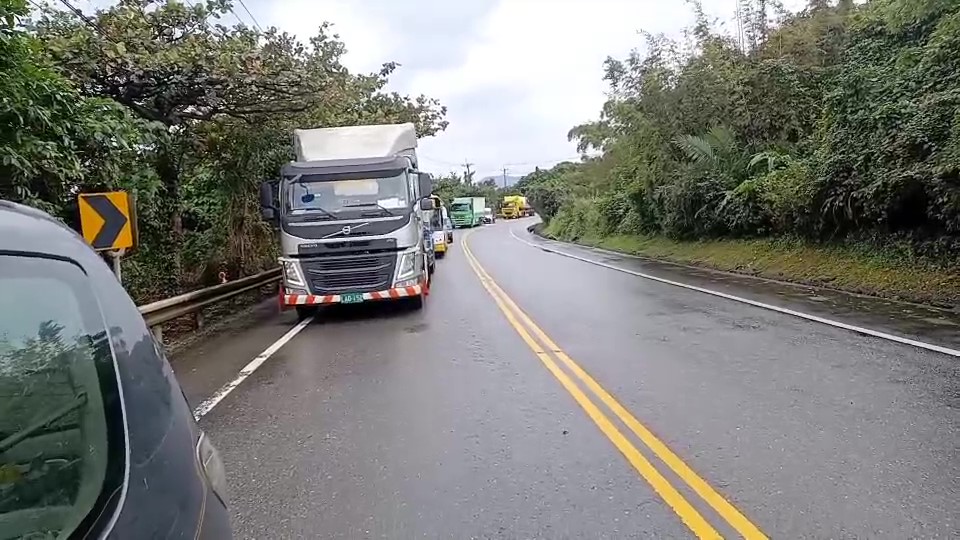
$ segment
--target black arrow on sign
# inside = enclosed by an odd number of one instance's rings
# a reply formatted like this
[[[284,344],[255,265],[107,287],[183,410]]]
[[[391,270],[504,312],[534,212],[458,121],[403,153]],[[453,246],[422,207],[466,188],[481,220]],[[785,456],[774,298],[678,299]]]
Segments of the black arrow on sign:
[[[95,249],[109,249],[113,247],[115,241],[126,225],[128,221],[127,217],[114,205],[106,195],[94,195],[85,197],[85,201],[97,212],[104,221],[103,225],[93,240],[92,244]]]

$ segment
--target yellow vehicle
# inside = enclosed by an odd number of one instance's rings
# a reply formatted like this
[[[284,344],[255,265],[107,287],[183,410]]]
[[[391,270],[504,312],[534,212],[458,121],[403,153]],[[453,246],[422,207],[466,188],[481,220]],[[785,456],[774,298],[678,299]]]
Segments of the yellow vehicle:
[[[523,217],[528,207],[526,197],[515,195],[503,197],[500,214],[504,219],[513,219]]]
[[[453,242],[453,231],[452,222],[447,210],[442,201],[437,195],[430,195],[434,202],[434,210],[430,212],[430,227],[432,231],[432,238],[435,256],[437,258],[443,258]]]

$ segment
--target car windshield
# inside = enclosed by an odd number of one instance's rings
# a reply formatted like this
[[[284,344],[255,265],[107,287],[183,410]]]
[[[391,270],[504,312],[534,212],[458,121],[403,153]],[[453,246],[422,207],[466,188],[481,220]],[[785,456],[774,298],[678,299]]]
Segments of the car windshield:
[[[84,273],[71,263],[43,258],[4,255],[0,257],[0,529],[2,538],[66,538],[95,508],[108,476],[108,430],[103,395],[104,388],[115,388],[115,372],[103,320]]]
[[[369,178],[330,180],[314,175],[305,175],[287,184],[287,198],[288,210],[295,212],[308,212],[312,211],[336,213],[348,208],[367,207],[379,208],[388,212],[408,207],[410,198],[406,172],[398,175],[382,178]]]

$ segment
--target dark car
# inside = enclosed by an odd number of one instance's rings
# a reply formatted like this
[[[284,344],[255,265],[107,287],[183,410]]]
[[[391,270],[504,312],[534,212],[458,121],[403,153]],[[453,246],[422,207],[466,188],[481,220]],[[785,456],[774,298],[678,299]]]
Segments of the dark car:
[[[231,532],[225,501],[225,471],[216,450],[198,426],[160,346],[154,340],[138,310],[107,265],[76,233],[43,212],[0,200],[0,539],[107,538],[230,538]]]

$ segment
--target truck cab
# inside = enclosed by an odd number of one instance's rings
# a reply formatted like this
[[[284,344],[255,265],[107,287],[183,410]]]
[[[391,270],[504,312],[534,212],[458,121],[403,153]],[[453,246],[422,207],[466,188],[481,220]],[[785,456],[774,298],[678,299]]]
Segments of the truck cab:
[[[434,257],[429,214],[434,208],[431,177],[417,169],[415,132],[412,124],[375,126],[356,126],[295,131],[296,160],[282,167],[279,181],[261,185],[261,205],[264,218],[274,222],[279,231],[283,280],[280,301],[283,306],[294,306],[303,318],[318,305],[386,300],[411,299],[416,307],[422,307],[428,288]]]
[[[483,211],[486,205],[484,197],[457,197],[452,201],[451,208],[451,212],[453,223],[456,228],[466,228],[479,226],[482,222]]]
[[[512,195],[503,197],[501,209],[501,216],[505,219],[514,219],[523,217],[524,213],[525,197]]]

